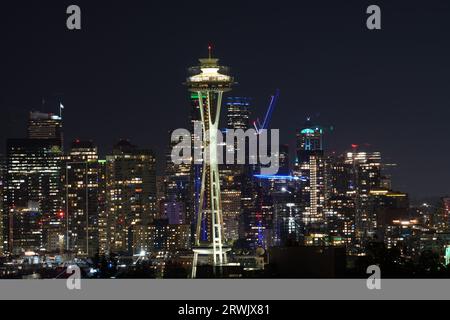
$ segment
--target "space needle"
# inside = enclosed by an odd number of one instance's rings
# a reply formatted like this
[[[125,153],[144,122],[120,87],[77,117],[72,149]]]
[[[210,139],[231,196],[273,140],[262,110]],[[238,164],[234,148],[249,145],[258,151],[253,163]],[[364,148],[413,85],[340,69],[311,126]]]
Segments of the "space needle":
[[[194,254],[192,269],[192,278],[196,278],[199,261],[199,256],[212,256],[212,263],[215,271],[217,267],[221,267],[227,263],[227,252],[231,250],[223,244],[223,223],[218,155],[218,133],[223,93],[231,91],[234,81],[227,67],[218,65],[220,60],[212,57],[212,47],[209,46],[209,58],[199,59],[200,65],[189,68],[189,76],[186,83],[189,91],[198,95],[198,99],[202,125],[203,137],[202,141],[203,149],[203,158],[201,190],[197,215],[196,219],[197,223],[196,228],[195,242],[193,250]]]

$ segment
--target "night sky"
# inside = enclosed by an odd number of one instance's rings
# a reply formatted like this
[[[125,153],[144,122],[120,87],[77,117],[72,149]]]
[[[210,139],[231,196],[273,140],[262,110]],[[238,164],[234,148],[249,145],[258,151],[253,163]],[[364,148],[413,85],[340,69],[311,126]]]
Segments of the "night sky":
[[[61,95],[65,108],[64,120],[66,142],[76,138],[95,140],[105,155],[119,138],[130,138],[136,145],[155,149],[161,158],[169,139],[169,130],[187,126],[189,107],[187,91],[182,84],[186,76],[186,68],[197,63],[197,57],[206,56],[208,43],[214,43],[214,53],[226,65],[230,66],[239,84],[232,94],[254,97],[254,118],[263,116],[270,96],[278,87],[281,91],[281,99],[272,121],[272,127],[282,129],[282,142],[294,144],[296,129],[302,126],[307,116],[312,116],[323,125],[334,126],[335,130],[326,137],[327,149],[339,152],[347,150],[351,144],[370,145],[370,149],[382,151],[386,162],[399,164],[394,173],[394,188],[417,196],[437,196],[450,194],[450,97],[450,4],[449,0],[409,1],[404,0],[386,1],[345,0],[311,1],[149,1],[52,1],[9,1],[0,5],[0,150],[4,150],[6,138],[25,137],[28,110],[57,111],[56,97]],[[82,8],[82,31],[66,30],[66,7],[75,3]],[[369,31],[366,27],[366,9],[372,3],[382,7],[382,31]],[[47,105],[42,107],[44,96]]]

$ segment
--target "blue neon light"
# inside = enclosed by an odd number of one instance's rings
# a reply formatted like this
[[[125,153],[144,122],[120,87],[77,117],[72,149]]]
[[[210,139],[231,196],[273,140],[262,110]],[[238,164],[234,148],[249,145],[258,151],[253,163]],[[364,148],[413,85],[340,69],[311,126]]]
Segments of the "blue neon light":
[[[297,180],[301,180],[301,178],[299,177],[290,176],[276,175],[254,175],[254,177],[258,179],[273,180],[288,180],[292,181]]]

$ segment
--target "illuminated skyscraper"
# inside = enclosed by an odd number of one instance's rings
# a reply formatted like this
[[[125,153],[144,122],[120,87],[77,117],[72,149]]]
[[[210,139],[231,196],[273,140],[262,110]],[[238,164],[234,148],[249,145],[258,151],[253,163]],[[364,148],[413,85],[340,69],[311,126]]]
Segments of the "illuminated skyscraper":
[[[352,180],[351,184],[354,191],[353,196],[355,200],[356,212],[355,217],[356,235],[356,239],[359,243],[359,246],[364,246],[364,242],[368,239],[373,236],[376,231],[376,218],[373,214],[370,204],[371,196],[371,191],[376,191],[381,189],[382,176],[381,173],[381,152],[360,152],[354,149],[353,152],[347,152],[345,163],[352,167]]]
[[[217,59],[213,59],[210,54],[209,58],[204,59],[200,59],[200,65],[190,69],[190,76],[187,80],[186,84],[191,92],[196,93],[198,97],[204,137],[203,140],[203,155],[202,182],[197,220],[192,276],[196,277],[197,264],[199,255],[213,255],[213,266],[222,266],[226,261],[226,250],[223,245],[223,223],[221,197],[219,169],[217,149],[219,124],[223,93],[231,90],[234,80],[228,73],[228,69],[219,65]]]
[[[153,152],[149,150],[142,150],[131,144],[127,141],[121,141],[114,146],[113,154],[107,157],[107,193],[108,215],[108,244],[110,252],[120,253],[135,254],[137,249],[133,247],[133,230],[134,226],[139,225],[145,226],[151,223],[156,217],[156,160]]]
[[[65,178],[66,214],[65,218],[66,226],[66,250],[77,256],[92,257],[98,252],[98,242],[99,176],[99,168],[97,147],[90,141],[81,141],[77,140],[72,143],[70,152],[66,159],[65,169]]]
[[[284,192],[277,192],[272,195],[274,204],[273,221],[273,246],[286,246],[290,244],[297,244],[301,243],[303,235],[302,216],[300,208],[296,203],[295,195],[288,191]]]
[[[355,204],[356,186],[354,182],[353,165],[346,163],[346,156],[344,155],[330,157],[329,173],[330,177],[329,197],[327,200],[327,206],[325,214],[327,223],[327,232],[330,237],[330,242],[336,244],[345,245],[347,249],[347,254],[359,253],[354,250],[356,229],[355,228],[355,222],[356,208]]]
[[[5,213],[4,201],[6,186],[6,160],[3,155],[0,155],[0,255],[1,257],[4,253],[5,244],[4,241],[5,237],[4,236],[5,229],[4,228],[4,223],[3,219],[5,218],[4,211]]]
[[[169,219],[169,224],[190,224],[192,215],[191,213],[193,197],[192,196],[191,171],[192,167],[191,158],[186,158],[184,164],[176,164],[172,162],[171,152],[174,146],[181,141],[178,141],[169,143],[169,151],[167,155],[166,166],[164,181],[164,196],[162,201],[160,210],[163,217]],[[188,135],[185,139],[191,139]]]
[[[196,221],[200,208],[200,195],[202,188],[202,168],[203,166],[201,162],[196,162],[192,157],[190,168],[190,186],[191,192],[190,207],[187,211],[187,219],[192,226],[191,229],[191,238],[195,240],[196,226]],[[203,147],[201,141],[201,137],[195,136],[195,128],[202,126],[200,106],[200,100],[197,92],[191,92],[190,97],[190,104],[191,108],[190,117],[190,126],[192,150],[192,154],[202,153]],[[207,99],[204,95],[201,100],[205,104]]]
[[[28,139],[50,139],[58,141],[62,149],[63,143],[62,118],[59,116],[50,113],[34,112],[30,112],[29,120],[28,125]]]
[[[237,164],[237,156],[240,151],[238,148],[238,141],[234,142],[235,164],[225,164],[220,166],[221,183],[224,229],[224,241],[230,245],[234,243],[239,239],[240,231],[240,226],[241,216],[243,211],[242,206],[242,182],[244,178],[245,165],[241,164]],[[226,108],[227,125],[226,130],[240,130],[247,131],[250,127],[250,115],[251,99],[247,97],[231,97],[227,99]],[[246,155],[248,154],[248,150],[246,150]],[[231,145],[229,148],[233,148]]]
[[[99,160],[98,163],[98,231],[99,243],[98,245],[99,249],[99,253],[102,255],[106,254],[108,249],[108,220],[107,201],[108,197],[107,192],[107,178],[106,174],[107,164],[106,160]]]
[[[441,203],[439,208],[436,214],[435,215],[434,224],[436,228],[439,232],[449,232],[450,230],[450,198],[446,197],[441,199]]]
[[[323,136],[324,132],[323,128],[312,124],[309,118],[306,123],[297,136],[297,160],[295,166],[295,174],[300,180],[300,189],[302,201],[304,206],[303,213],[303,218],[306,230],[306,233],[313,233],[320,232],[323,226],[324,220],[325,192],[325,161],[323,143]]]
[[[228,130],[240,130],[247,131],[250,127],[250,113],[251,99],[246,97],[231,97],[227,99],[226,108],[227,125],[224,133]],[[238,141],[234,141],[234,150],[231,150],[232,146],[226,146],[227,150],[230,147],[230,151],[234,152],[234,164],[226,164],[220,166],[220,170],[222,175],[222,183],[226,189],[238,190],[240,183],[240,178],[244,172],[244,165],[238,164],[238,154],[245,151],[246,157],[246,163],[248,163],[248,150],[243,150],[239,150],[239,146]]]
[[[329,244],[337,246],[345,246],[349,254],[354,253],[355,235],[355,200],[351,197],[342,195],[340,196],[336,195],[331,197],[328,201],[327,210],[326,208],[325,214],[327,225],[327,233],[329,237]]]
[[[226,189],[222,191],[223,222],[224,220],[224,238],[227,243],[232,244],[239,239],[239,224],[241,212],[241,199],[242,195],[240,190],[230,189]]]
[[[43,248],[43,234],[42,215],[39,209],[38,203],[32,202],[30,201],[27,207],[22,208],[18,207],[12,209],[11,220],[10,224],[12,237],[12,254],[22,254],[26,252],[40,252]]]
[[[36,203],[42,218],[41,220],[43,232],[43,240],[42,247],[50,251],[54,251],[59,249],[59,241],[63,231],[62,229],[63,223],[60,215],[63,206],[62,199],[62,185],[61,180],[62,162],[62,153],[59,140],[49,139],[11,139],[7,141],[7,171],[6,176],[7,180],[6,201],[6,206],[8,213],[6,225],[9,229],[8,236],[9,249],[12,250],[13,242],[12,236],[13,234],[12,226],[15,208],[27,208],[30,202]]]
[[[277,175],[282,176],[290,176],[292,173],[290,159],[289,153],[290,155],[289,145],[280,145],[279,156],[279,167],[280,167],[278,172]]]
[[[152,223],[146,226],[135,226],[134,239],[134,245],[138,252],[151,252],[157,256],[164,257],[170,257],[178,251],[181,250],[188,250],[191,248],[190,233],[190,225],[181,224],[171,225],[167,219],[155,219]]]
[[[250,113],[251,99],[247,97],[229,97],[226,104],[227,108],[227,128],[236,130],[241,129],[245,131],[250,128]]]
[[[386,190],[371,190],[369,196],[368,210],[372,228],[370,235],[376,237],[377,240],[384,241],[389,237],[388,233],[399,226],[399,221],[408,222],[415,220],[410,214],[410,206],[408,194]]]

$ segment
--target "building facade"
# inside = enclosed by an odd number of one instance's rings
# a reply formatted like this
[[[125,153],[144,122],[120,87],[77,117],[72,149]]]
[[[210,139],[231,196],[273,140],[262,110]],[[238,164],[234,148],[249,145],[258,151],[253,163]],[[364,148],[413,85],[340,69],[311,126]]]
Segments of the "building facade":
[[[14,240],[14,234],[12,224],[14,220],[15,208],[27,208],[30,202],[36,203],[40,214],[43,232],[41,247],[49,251],[56,251],[60,249],[59,241],[63,231],[63,217],[60,215],[63,210],[61,173],[62,171],[62,153],[59,140],[47,139],[11,139],[7,141],[6,204],[6,211],[5,227],[9,230],[7,234],[10,252],[12,251]]]
[[[71,148],[68,154],[65,158],[65,184],[66,214],[65,218],[66,228],[66,233],[65,237],[67,251],[72,253],[76,256],[93,257],[99,250],[99,179],[98,149],[91,141],[83,141],[77,140],[72,143]]]
[[[156,203],[157,205],[156,185],[156,160],[152,151],[140,149],[133,145],[127,141],[120,141],[114,148],[113,154],[107,157],[107,197],[108,251],[112,252],[121,253],[133,254],[135,250],[133,247],[133,230],[134,226],[139,225],[145,226],[151,223],[156,217],[157,212]]]
[[[294,175],[299,179],[298,190],[303,208],[303,220],[306,235],[311,234],[324,233],[325,219],[326,191],[326,161],[323,143],[324,130],[321,126],[314,125],[309,118],[305,125],[299,132],[297,136],[297,157],[294,170]]]

